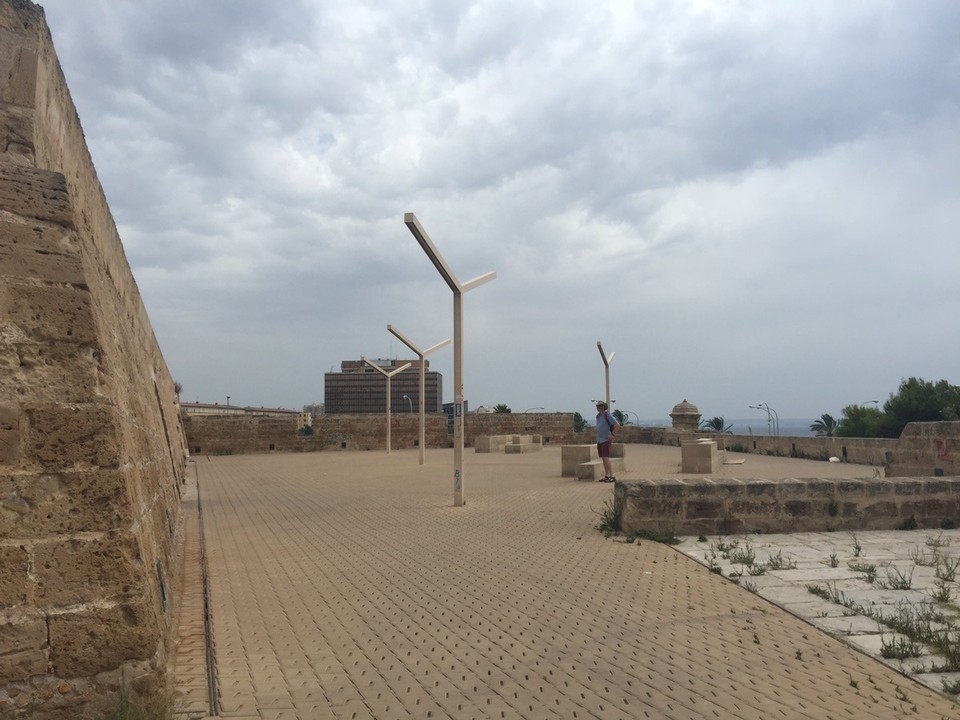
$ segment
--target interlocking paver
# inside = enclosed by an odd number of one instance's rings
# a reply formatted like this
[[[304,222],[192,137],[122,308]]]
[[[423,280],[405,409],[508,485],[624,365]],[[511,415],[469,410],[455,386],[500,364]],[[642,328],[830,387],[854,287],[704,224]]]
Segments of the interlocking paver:
[[[559,448],[546,448],[541,454],[467,456],[466,507],[452,506],[452,451],[428,451],[426,465],[419,466],[417,451],[272,455],[197,459],[196,466],[203,509],[219,692],[224,713],[286,720],[325,718],[695,718],[960,718],[953,701],[914,682],[719,576],[670,547],[646,541],[630,544],[604,537],[594,529],[611,487],[561,478]],[[629,446],[628,467],[676,475],[679,449]],[[851,469],[804,461],[786,461],[792,477]],[[195,675],[198,666],[185,657],[177,666]],[[736,471],[749,478],[750,460]]]

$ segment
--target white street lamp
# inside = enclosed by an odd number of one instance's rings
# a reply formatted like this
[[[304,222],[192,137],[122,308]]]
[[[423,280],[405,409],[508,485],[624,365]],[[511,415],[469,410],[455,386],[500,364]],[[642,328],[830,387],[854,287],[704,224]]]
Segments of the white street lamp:
[[[393,376],[412,366],[409,362],[390,372],[385,371],[379,366],[361,356],[361,360],[378,372],[385,376],[386,380],[386,453],[391,453],[392,442],[391,441],[391,380]]]
[[[490,272],[461,284],[438,251],[413,213],[409,212],[404,214],[404,222],[445,281],[453,292],[454,360],[454,505],[459,507],[465,504],[464,493],[463,456],[464,442],[463,421],[463,371],[462,298],[464,293],[496,278],[496,272]]]
[[[597,340],[597,346],[605,367],[605,399],[608,409],[611,405],[610,388],[610,365],[615,355],[615,351],[610,354],[609,356],[605,355],[601,342]]]
[[[425,356],[449,344],[451,340],[447,339],[430,347],[426,350],[422,350],[414,344],[393,326],[388,324],[387,329],[417,355],[420,363],[419,380],[419,398],[418,402],[419,414],[419,464],[424,465],[425,445]]]

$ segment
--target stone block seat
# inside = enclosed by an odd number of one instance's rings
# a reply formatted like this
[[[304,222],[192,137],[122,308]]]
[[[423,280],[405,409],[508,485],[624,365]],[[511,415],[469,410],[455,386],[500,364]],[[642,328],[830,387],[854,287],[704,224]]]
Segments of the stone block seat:
[[[542,451],[542,435],[493,435],[491,436],[477,436],[474,441],[475,453],[495,453],[518,454]]]
[[[561,473],[563,477],[573,477],[579,480],[596,481],[602,478],[604,474],[603,464],[598,454],[596,444],[586,445],[564,445],[561,449]],[[614,473],[625,472],[625,447],[623,443],[613,443],[611,447],[611,465]]]

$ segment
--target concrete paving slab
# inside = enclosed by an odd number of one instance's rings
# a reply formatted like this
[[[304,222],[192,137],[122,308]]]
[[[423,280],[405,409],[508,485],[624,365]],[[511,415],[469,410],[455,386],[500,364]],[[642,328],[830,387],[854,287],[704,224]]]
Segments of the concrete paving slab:
[[[540,454],[470,456],[465,475],[465,507],[453,507],[452,451],[428,451],[426,465],[419,466],[416,451],[196,458],[209,568],[213,647],[218,657],[245,658],[250,669],[219,677],[223,716],[312,720],[325,717],[628,718],[898,718],[916,708],[917,717],[960,718],[951,699],[909,679],[717,574],[673,548],[653,542],[624,543],[595,530],[612,486],[561,477],[559,448],[546,447]],[[815,476],[854,468],[825,463],[750,456],[735,472],[764,469],[767,477]],[[679,467],[679,448],[627,446],[628,481],[666,466]],[[787,534],[784,548],[814,547],[819,561],[829,544]],[[262,670],[278,692],[257,698],[253,676]],[[756,584],[782,590],[784,578],[756,577]],[[276,702],[283,685],[293,707],[257,706]],[[293,693],[313,686],[321,694],[308,700]],[[896,689],[908,687],[909,708]],[[804,591],[806,607],[816,607]]]

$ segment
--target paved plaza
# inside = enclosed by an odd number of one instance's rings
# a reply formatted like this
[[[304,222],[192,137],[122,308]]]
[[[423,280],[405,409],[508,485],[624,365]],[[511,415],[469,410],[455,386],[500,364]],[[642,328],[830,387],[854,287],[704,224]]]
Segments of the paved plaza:
[[[596,529],[614,486],[562,478],[559,447],[537,453],[510,455],[465,453],[465,507],[453,507],[453,450],[429,450],[421,467],[417,451],[282,454],[194,458],[184,504],[188,525],[179,633],[172,669],[184,716],[287,720],[430,718],[622,718],[627,719],[960,718],[960,706],[946,696],[849,645],[841,626],[835,636],[782,609],[785,583],[800,587],[831,571],[824,535],[850,547],[848,533],[756,537],[756,547],[764,559],[777,541],[805,565],[803,582],[768,573],[750,578],[754,592],[706,566],[720,539],[685,538],[679,547],[605,536]],[[716,476],[747,478],[806,477],[874,477],[870,467],[747,455],[741,465],[724,465]],[[680,476],[680,448],[630,444],[621,480]],[[214,678],[207,678],[201,536],[206,548]],[[932,532],[915,531],[884,542],[909,552]],[[219,707],[208,705],[211,680]]]

